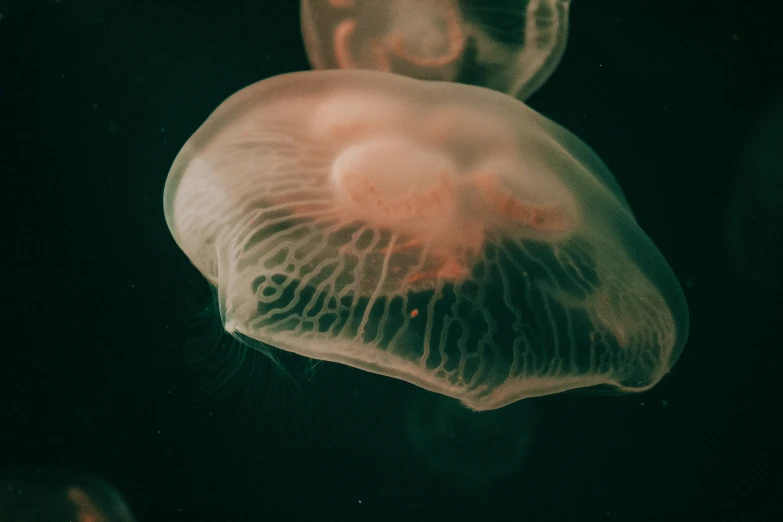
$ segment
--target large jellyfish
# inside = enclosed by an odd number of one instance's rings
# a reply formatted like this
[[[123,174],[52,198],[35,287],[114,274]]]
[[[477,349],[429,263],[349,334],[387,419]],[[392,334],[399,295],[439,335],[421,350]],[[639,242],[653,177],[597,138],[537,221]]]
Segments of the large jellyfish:
[[[643,391],[658,382],[676,361],[688,333],[688,315],[681,288],[663,257],[639,227],[606,165],[578,138],[515,99],[488,89],[453,83],[423,81],[381,72],[340,70],[292,73],[268,79],[241,90],[222,104],[182,148],[171,169],[164,191],[165,217],[174,238],[191,261],[217,289],[222,320],[229,333],[309,357],[336,362],[399,379],[457,399],[473,410],[496,409],[519,399],[604,384],[623,391]]]
[[[422,79],[455,81],[484,86],[525,99],[538,89],[551,75],[562,57],[567,40],[569,0],[301,0],[302,30],[309,59],[315,69],[364,69],[391,72]]]

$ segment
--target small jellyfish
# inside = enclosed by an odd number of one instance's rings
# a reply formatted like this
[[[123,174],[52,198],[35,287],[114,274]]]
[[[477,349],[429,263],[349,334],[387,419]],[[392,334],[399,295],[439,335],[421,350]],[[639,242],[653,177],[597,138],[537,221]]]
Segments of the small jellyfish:
[[[133,522],[134,518],[128,506],[118,492],[111,486],[102,480],[89,475],[62,470],[40,468],[6,471],[0,478],[0,519],[4,522],[60,521],[81,522]]]
[[[405,431],[407,440],[415,453],[432,473],[455,479],[458,484],[471,485],[492,484],[495,480],[504,478],[518,471],[528,452],[535,428],[535,417],[531,401],[523,401],[506,408],[483,412],[473,412],[461,407],[460,403],[450,398],[430,393],[420,393],[415,396],[410,406],[405,411]]]
[[[317,69],[364,69],[395,73],[420,79],[454,81],[483,86],[526,99],[549,78],[560,61],[566,46],[570,0],[301,0],[302,31],[310,63]]]
[[[164,213],[172,235],[187,256],[216,289],[225,330],[242,339],[400,379],[456,399],[473,410],[495,409],[520,399],[604,384],[622,391],[642,391],[656,384],[674,364],[687,338],[688,314],[681,288],[663,257],[637,224],[609,170],[579,139],[514,98],[486,89],[455,83],[423,81],[387,73],[342,70],[293,73],[272,78],[243,89],[224,102],[186,143],[171,168],[164,191]]]

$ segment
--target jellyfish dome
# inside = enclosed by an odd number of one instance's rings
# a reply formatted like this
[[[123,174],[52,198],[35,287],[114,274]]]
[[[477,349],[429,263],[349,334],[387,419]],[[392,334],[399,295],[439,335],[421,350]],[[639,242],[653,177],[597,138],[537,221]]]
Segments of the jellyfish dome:
[[[268,79],[243,89],[225,101],[187,142],[172,165],[164,191],[165,217],[177,244],[216,289],[226,331],[308,357],[336,362],[399,379],[459,400],[470,409],[488,411],[520,399],[605,384],[622,391],[642,391],[657,383],[674,364],[687,338],[688,316],[683,294],[669,266],[636,222],[613,177],[601,160],[575,136],[511,97],[481,87],[421,80],[373,71],[345,70],[292,73]]]
[[[317,69],[364,69],[395,73],[421,79],[449,81],[485,86],[527,100],[552,74],[563,56],[567,40],[570,0],[301,0],[301,24],[306,50],[312,66]]]

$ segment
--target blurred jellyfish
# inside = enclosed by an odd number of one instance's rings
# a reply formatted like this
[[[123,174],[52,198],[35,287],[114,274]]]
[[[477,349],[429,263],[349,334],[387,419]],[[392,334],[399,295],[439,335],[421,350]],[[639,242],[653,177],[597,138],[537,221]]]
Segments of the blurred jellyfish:
[[[406,410],[405,424],[407,439],[414,451],[433,473],[451,477],[462,483],[479,484],[508,476],[519,470],[522,462],[528,451],[535,424],[531,401],[527,401],[502,409],[483,412],[474,412],[466,409],[456,400],[430,393],[421,393],[416,395],[411,407]]]
[[[315,69],[365,69],[395,73],[420,79],[454,81],[483,86],[526,99],[550,77],[564,53],[567,37],[570,0],[301,0],[302,30],[309,59]]]
[[[172,235],[188,257],[217,290],[223,326],[231,334],[309,357],[336,362],[400,379],[456,399],[475,411],[498,408],[523,398],[604,384],[623,391],[644,391],[659,381],[679,357],[688,333],[688,314],[681,288],[663,257],[637,224],[610,172],[597,156],[575,136],[513,98],[489,90],[455,83],[431,82],[377,72],[344,70],[292,73],[256,83],[226,100],[187,142],[172,165],[164,192],[164,212]]]
[[[751,131],[738,165],[735,187],[730,203],[726,238],[731,255],[742,279],[752,284],[758,289],[775,292],[783,288],[783,98],[763,108],[763,113]]]
[[[63,471],[46,469],[30,469],[8,473],[0,478],[0,521],[7,522],[67,521],[78,522],[133,522],[133,518],[128,507],[116,490],[102,480],[88,475]]]

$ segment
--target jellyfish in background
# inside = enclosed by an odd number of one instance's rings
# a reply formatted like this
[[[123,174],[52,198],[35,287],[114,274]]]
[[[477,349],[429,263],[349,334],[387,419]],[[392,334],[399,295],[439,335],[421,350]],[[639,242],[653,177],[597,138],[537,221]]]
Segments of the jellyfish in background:
[[[420,79],[452,81],[483,86],[510,94],[524,100],[537,90],[552,74],[565,51],[570,0],[301,0],[302,27],[307,53],[313,67],[317,69],[364,69],[395,73]]]
[[[741,279],[761,291],[774,292],[783,290],[783,97],[767,105],[754,126],[747,140],[738,164],[735,188],[729,205],[726,238],[728,248]]]
[[[682,291],[665,260],[637,224],[610,172],[597,156],[573,135],[510,96],[469,85],[424,81],[379,72],[342,70],[292,73],[250,85],[225,101],[187,142],[172,165],[164,192],[165,217],[176,242],[205,277],[216,287],[224,327],[229,333],[312,358],[337,362],[400,379],[456,399],[475,411],[499,408],[519,399],[604,384],[625,391],[644,391],[659,381],[675,362],[688,334],[688,314]]]
[[[456,401],[450,398],[430,393],[416,394],[411,406],[405,411],[405,432],[407,441],[416,454],[431,472],[456,479],[457,483],[479,485],[507,477],[517,471],[528,453],[536,422],[531,401],[520,402],[510,407],[484,412],[473,412],[464,408]]]
[[[37,468],[18,470],[11,472],[6,471],[0,479],[0,519],[4,522],[61,521],[82,522],[133,522],[134,518],[121,495],[111,486],[102,480],[89,475],[60,470]]]

